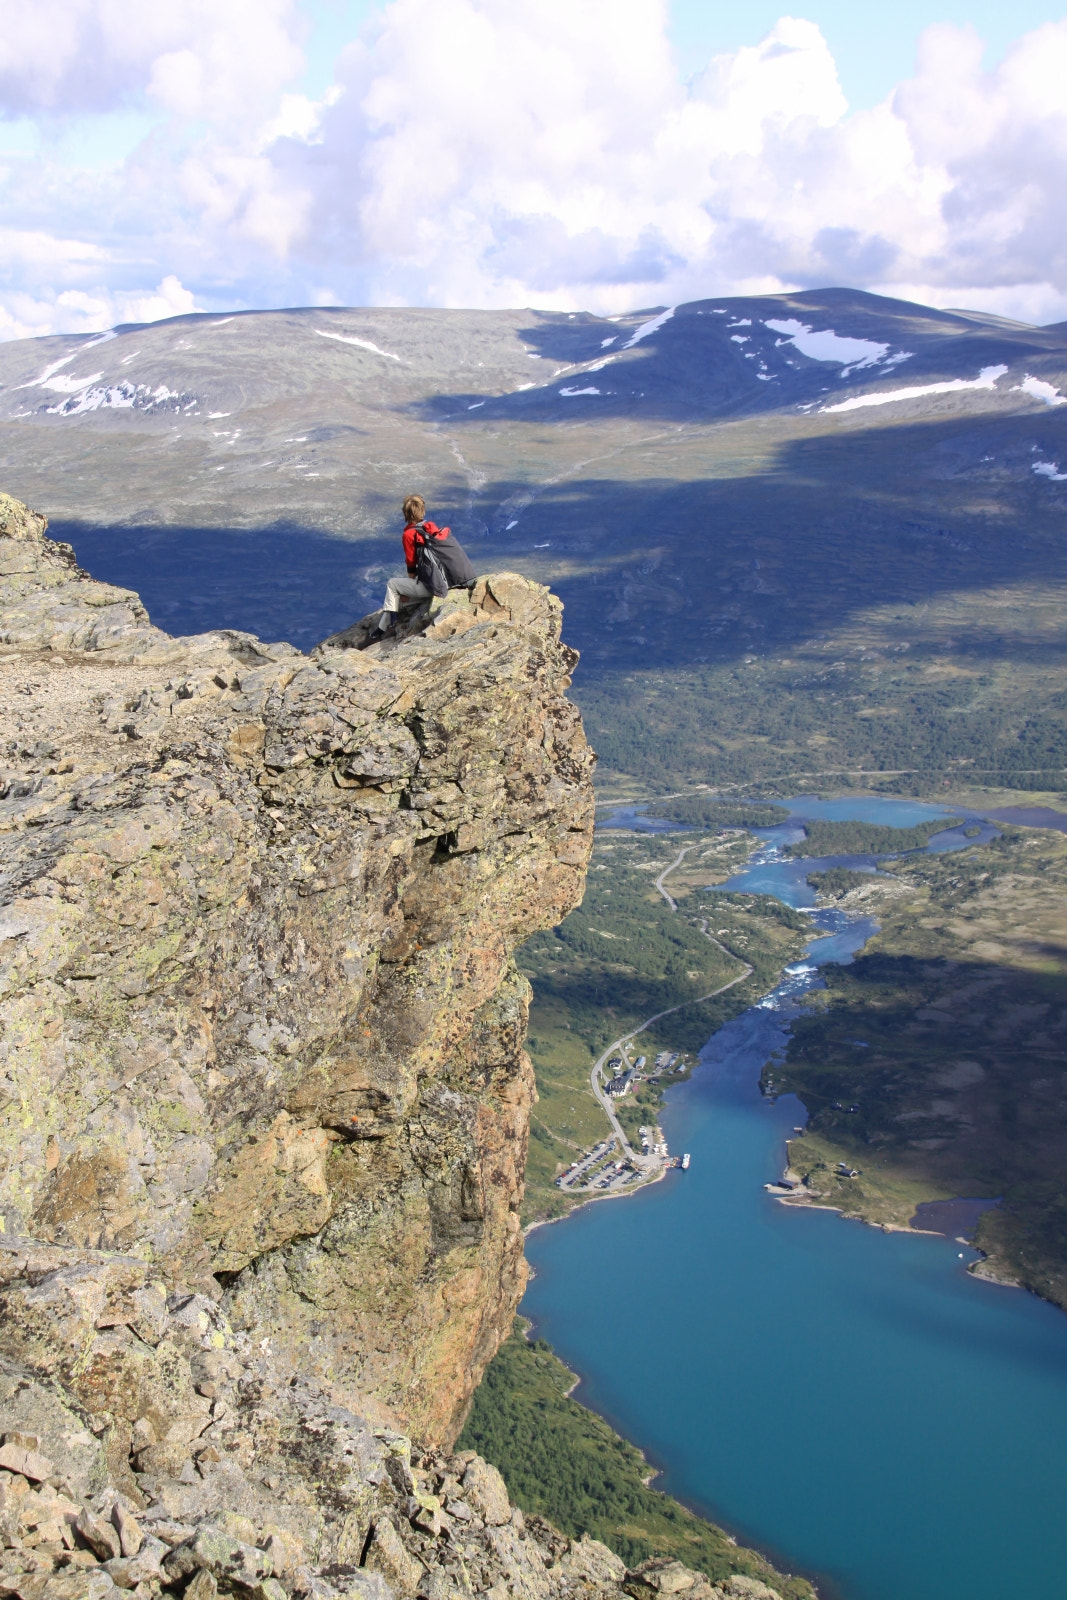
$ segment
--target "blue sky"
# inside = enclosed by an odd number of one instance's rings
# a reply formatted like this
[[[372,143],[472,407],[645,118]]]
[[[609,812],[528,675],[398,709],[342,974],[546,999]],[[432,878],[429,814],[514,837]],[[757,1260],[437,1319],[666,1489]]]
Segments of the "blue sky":
[[[818,0],[785,8],[791,13],[817,22],[835,58],[842,87],[852,109],[873,107],[914,69],[916,42],[921,31],[930,24],[942,22],[973,26],[987,45],[986,64],[991,65],[1020,34],[1067,15],[1067,6],[1021,0],[1009,5],[1003,0],[896,0],[874,4],[853,0]],[[743,7],[704,0],[675,0],[671,7],[671,35],[684,76],[699,70],[712,53],[753,43],[773,26],[784,9],[764,0],[751,0]]]
[[[703,0],[673,0],[669,7],[669,33],[683,78],[700,71],[712,55],[755,43],[786,13],[817,22],[835,57],[844,93],[852,109],[873,107],[914,70],[917,36],[931,23],[945,22],[973,26],[986,44],[986,65],[994,63],[1018,35],[1067,15],[1067,6],[1020,0],[1010,6],[1002,0],[898,0],[873,4],[857,0],[826,0],[782,6],[770,0],[750,0],[744,5]],[[331,83],[336,54],[380,8],[371,0],[305,0],[301,8],[308,20],[306,91],[318,95]]]

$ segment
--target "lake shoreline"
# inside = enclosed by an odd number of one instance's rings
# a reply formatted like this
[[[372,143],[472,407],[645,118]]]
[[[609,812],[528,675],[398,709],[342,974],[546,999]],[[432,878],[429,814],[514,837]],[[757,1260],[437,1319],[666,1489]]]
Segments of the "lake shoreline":
[[[628,1199],[662,1181],[670,1172],[678,1169],[668,1165],[663,1165],[651,1176],[639,1183],[631,1185],[624,1190],[606,1191],[601,1194],[590,1194],[567,1210],[554,1217],[545,1217],[532,1219],[523,1229],[523,1241],[538,1230],[565,1221],[570,1217],[591,1206],[606,1201]]]
[[[984,1564],[967,1544],[953,1550],[952,1570],[973,1600],[994,1600],[1012,1561],[1043,1575],[1062,1540],[1048,1501],[1067,1431],[1051,1427],[1065,1403],[1057,1365],[1022,1357],[1037,1340],[1063,1350],[1064,1332],[1046,1319],[1053,1306],[1035,1296],[985,1296],[971,1281],[1011,1287],[972,1245],[967,1266],[946,1232],[905,1222],[899,1210],[928,1197],[905,1183],[888,1191],[899,1216],[872,1218],[814,1198],[753,1192],[781,1169],[780,1146],[803,1116],[785,1094],[759,1094],[760,1064],[777,1060],[804,993],[820,982],[816,968],[852,960],[873,935],[874,894],[853,905],[813,906],[805,874],[816,869],[813,857],[783,861],[772,840],[729,890],[745,894],[776,893],[788,906],[819,911],[802,973],[793,974],[707,1041],[696,1072],[668,1094],[664,1123],[672,1145],[695,1151],[692,1178],[629,1213],[597,1212],[583,1196],[581,1222],[549,1239],[539,1218],[527,1228],[538,1279],[523,1312],[582,1380],[580,1403],[664,1465],[663,1491],[756,1549],[788,1552],[776,1565],[818,1575],[820,1592],[872,1600],[932,1600],[943,1595],[944,1546],[933,1525],[978,1513],[1011,1529]],[[774,1472],[772,1437],[804,1450],[806,1466],[828,1485],[817,1513],[796,1474]],[[987,1438],[991,1427],[1018,1428],[1015,1389],[1041,1396],[1025,1406],[1028,1452],[1025,1470]],[[884,1235],[884,1246],[863,1245],[861,1230],[837,1230],[833,1223],[774,1224],[787,1213],[767,1200],[865,1223]],[[930,1448],[918,1459],[903,1437],[920,1418]],[[800,1339],[782,1323],[782,1306],[804,1307]],[[628,1294],[620,1321],[619,1274],[650,1292]],[[648,1388],[648,1355],[661,1349],[656,1385]],[[702,1430],[713,1416],[718,1447],[709,1453]],[[907,1481],[922,1488],[902,1494],[899,1477],[907,1459]],[[869,820],[897,817],[879,803]],[[969,1441],[963,1462],[956,1459],[960,1438]],[[881,1375],[872,1387],[869,1361]]]

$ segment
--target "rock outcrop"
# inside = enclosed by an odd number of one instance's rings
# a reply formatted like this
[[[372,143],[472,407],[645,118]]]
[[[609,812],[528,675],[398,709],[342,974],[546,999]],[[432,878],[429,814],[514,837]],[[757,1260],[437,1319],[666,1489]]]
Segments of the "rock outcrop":
[[[184,1286],[224,1305],[231,1323],[270,1340],[279,1367],[329,1382],[336,1397],[441,1443],[455,1435],[481,1371],[506,1329],[524,1281],[518,1214],[533,1078],[523,1046],[528,994],[510,953],[532,930],[554,924],[579,900],[592,833],[591,759],[576,710],[562,697],[575,656],[559,643],[560,603],[518,575],[493,578],[414,638],[364,651],[322,648],[315,659],[230,632],[174,640],[151,627],[135,594],[90,580],[34,514],[6,499],[0,504],[2,633],[0,860],[6,900],[0,921],[2,1098],[0,1203],[7,1237],[124,1256],[127,1294]]]
[[[528,996],[511,953],[533,930],[555,924],[580,899],[592,836],[591,752],[565,692],[575,657],[560,641],[561,605],[545,590],[512,573],[495,576],[381,644],[358,627],[308,655],[231,631],[174,640],[153,627],[134,593],[92,580],[26,507],[0,496],[0,871],[0,1212],[0,1592],[35,1600],[134,1595],[358,1596],[362,1600],[591,1596],[730,1595],[670,1562],[629,1573],[605,1547],[523,1519],[492,1466],[451,1449],[474,1387],[509,1324],[525,1279],[518,1217],[534,1079],[523,1045]]]

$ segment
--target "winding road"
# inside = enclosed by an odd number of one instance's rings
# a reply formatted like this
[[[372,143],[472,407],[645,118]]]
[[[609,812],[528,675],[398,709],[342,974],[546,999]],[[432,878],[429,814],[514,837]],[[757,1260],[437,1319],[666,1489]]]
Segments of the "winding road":
[[[600,1081],[604,1066],[613,1053],[622,1049],[657,1021],[686,1007],[718,996],[746,979],[753,971],[751,964],[743,963],[743,970],[733,979],[707,994],[681,1003],[655,1014],[608,1046],[591,1070],[590,1082],[593,1093],[605,1112],[624,1153],[638,1170],[655,1169],[662,1158],[639,1155],[633,1151],[617,1117],[611,1100],[604,1091]],[[664,886],[664,879],[679,866],[689,852],[696,847],[695,843],[682,848],[676,857],[656,878],[655,887],[667,902],[672,912],[678,913],[677,903]],[[707,919],[701,919],[700,932],[724,954],[734,960],[741,960],[708,932]]]

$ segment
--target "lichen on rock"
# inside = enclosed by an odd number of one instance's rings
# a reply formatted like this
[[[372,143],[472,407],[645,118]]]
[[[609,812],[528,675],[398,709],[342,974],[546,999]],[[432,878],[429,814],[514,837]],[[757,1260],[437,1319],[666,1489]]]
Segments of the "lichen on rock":
[[[527,989],[510,962],[517,942],[560,919],[580,897],[592,829],[591,755],[565,690],[575,656],[559,643],[560,603],[528,579],[505,574],[404,642],[360,651],[327,645],[310,657],[233,632],[173,640],[152,627],[135,595],[90,580],[27,509],[5,499],[0,569],[6,687],[0,849],[8,891],[0,931],[5,1082],[3,1205],[7,1237],[135,1257],[166,1286],[184,1285],[224,1302],[231,1321],[272,1340],[276,1362],[326,1378],[342,1396],[443,1442],[455,1433],[480,1372],[506,1328],[524,1280],[518,1219],[533,1074],[523,1050]]]
[[[231,630],[174,639],[152,626],[137,596],[82,573],[70,548],[47,539],[43,517],[0,495],[0,1452],[0,1592],[31,1600],[170,1593],[332,1597],[619,1596],[624,1567],[604,1548],[521,1518],[493,1467],[449,1452],[481,1373],[508,1329],[525,1280],[519,1219],[533,1076],[524,1045],[529,989],[511,961],[517,944],[579,903],[593,834],[592,755],[566,691],[576,656],[560,642],[561,604],[519,574],[496,574],[380,643],[360,624],[308,655]]]

